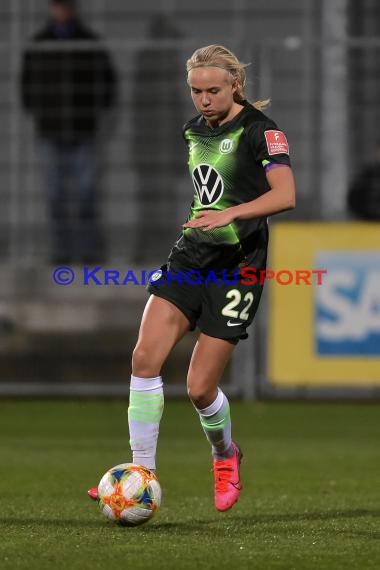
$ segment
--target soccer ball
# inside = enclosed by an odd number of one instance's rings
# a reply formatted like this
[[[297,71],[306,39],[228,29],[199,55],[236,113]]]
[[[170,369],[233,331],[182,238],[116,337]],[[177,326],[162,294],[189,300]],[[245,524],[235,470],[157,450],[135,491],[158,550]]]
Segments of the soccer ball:
[[[155,474],[147,468],[131,463],[123,463],[112,468],[107,471],[102,478],[98,486],[98,503],[100,508],[105,516],[119,524],[127,526],[136,526],[145,523],[150,520],[159,507],[161,502],[161,487]]]

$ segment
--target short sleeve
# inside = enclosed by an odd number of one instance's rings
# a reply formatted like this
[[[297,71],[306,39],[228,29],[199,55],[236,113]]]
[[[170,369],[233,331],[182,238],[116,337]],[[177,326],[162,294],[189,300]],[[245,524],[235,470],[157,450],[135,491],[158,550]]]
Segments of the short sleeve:
[[[288,141],[284,132],[278,129],[276,124],[270,120],[264,121],[257,121],[247,131],[248,140],[254,156],[255,161],[261,164],[266,171],[277,166],[283,165],[290,166],[289,149]]]

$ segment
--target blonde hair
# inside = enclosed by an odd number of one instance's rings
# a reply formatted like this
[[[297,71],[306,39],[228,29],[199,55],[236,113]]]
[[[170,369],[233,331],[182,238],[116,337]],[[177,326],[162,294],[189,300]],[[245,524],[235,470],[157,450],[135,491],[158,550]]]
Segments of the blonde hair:
[[[218,67],[227,71],[230,75],[232,79],[236,84],[237,88],[234,94],[234,101],[240,103],[245,99],[246,75],[245,68],[250,64],[245,64],[239,61],[237,57],[229,50],[223,46],[214,44],[197,49],[187,61],[186,66],[187,73],[196,68],[203,67]],[[257,109],[262,110],[266,108],[270,102],[270,99],[255,101],[252,105]]]

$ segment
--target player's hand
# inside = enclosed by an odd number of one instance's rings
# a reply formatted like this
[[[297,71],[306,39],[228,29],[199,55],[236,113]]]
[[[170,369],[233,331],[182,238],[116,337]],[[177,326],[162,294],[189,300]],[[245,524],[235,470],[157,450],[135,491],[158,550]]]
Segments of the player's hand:
[[[203,211],[193,220],[189,221],[183,225],[184,228],[201,229],[204,231],[209,231],[216,228],[226,226],[230,224],[234,219],[232,212],[228,211],[231,209],[227,209],[222,211],[216,211],[212,210],[208,211]]]

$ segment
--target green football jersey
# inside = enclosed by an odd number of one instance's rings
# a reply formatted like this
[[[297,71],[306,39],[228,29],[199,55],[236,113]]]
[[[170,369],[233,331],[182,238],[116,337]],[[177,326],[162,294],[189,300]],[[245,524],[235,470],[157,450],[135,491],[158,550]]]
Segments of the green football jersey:
[[[192,220],[203,210],[221,210],[251,201],[269,190],[266,174],[266,170],[282,165],[290,166],[288,146],[285,135],[279,130],[274,122],[246,101],[241,111],[229,122],[215,128],[209,127],[202,116],[198,116],[186,123],[183,133],[189,152],[188,166],[195,190],[188,220]],[[267,217],[248,220],[238,220],[226,226],[208,231],[197,229],[185,228],[170,253],[169,261],[189,268],[222,270],[233,268],[245,260],[259,268],[265,266],[268,238]]]

